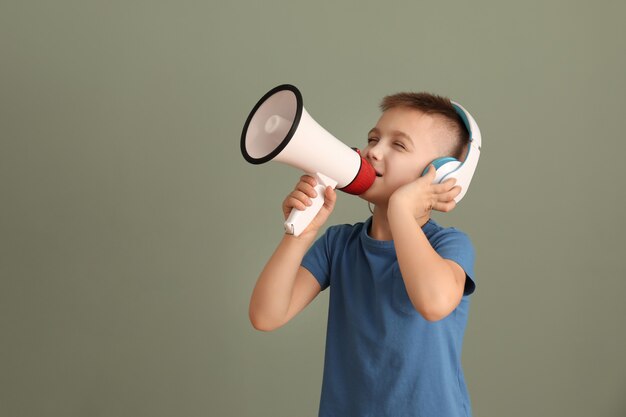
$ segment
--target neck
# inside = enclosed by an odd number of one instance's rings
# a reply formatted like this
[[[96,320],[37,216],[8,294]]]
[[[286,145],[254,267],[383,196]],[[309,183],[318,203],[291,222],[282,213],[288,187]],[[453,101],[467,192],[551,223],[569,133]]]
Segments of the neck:
[[[393,240],[393,235],[392,235],[387,216],[387,206],[376,205],[373,212],[371,227],[368,234],[372,239],[385,241]],[[421,229],[430,219],[430,212],[425,215],[417,219],[416,218],[416,223]]]

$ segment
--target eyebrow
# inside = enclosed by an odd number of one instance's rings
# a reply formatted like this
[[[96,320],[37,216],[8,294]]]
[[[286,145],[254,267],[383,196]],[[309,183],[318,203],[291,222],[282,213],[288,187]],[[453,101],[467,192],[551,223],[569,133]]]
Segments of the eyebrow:
[[[397,130],[394,130],[390,132],[392,137],[397,137],[402,138],[406,140],[413,146],[415,146],[414,142],[409,135],[401,131]],[[373,133],[378,134],[380,134],[380,131],[375,127],[368,132],[368,136]]]

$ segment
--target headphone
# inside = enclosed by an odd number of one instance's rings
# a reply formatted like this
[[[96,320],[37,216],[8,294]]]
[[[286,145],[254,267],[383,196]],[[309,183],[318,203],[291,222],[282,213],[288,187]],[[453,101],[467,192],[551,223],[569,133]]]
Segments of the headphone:
[[[451,101],[457,113],[461,118],[469,133],[469,141],[468,150],[464,161],[462,162],[453,157],[444,157],[436,159],[430,163],[436,168],[436,175],[433,184],[441,183],[450,178],[455,178],[456,182],[455,186],[461,186],[461,192],[454,199],[456,203],[460,202],[466,193],[476,168],[479,159],[481,147],[481,135],[480,130],[476,122],[469,112],[458,103]],[[422,176],[426,174],[430,165],[423,171]]]

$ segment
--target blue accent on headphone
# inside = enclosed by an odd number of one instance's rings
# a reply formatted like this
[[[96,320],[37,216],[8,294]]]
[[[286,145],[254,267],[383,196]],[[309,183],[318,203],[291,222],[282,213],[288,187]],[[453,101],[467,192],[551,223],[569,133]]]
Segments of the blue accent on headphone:
[[[453,161],[457,161],[457,159],[452,157],[443,157],[437,159],[430,163],[434,165],[435,169],[438,169],[446,163],[449,162]],[[423,177],[427,172],[429,168],[430,164],[425,168],[425,169],[422,174]]]
[[[470,124],[467,118],[467,116],[463,110],[457,106],[453,104],[453,106],[458,115],[460,116],[467,130],[470,134],[470,139],[472,135],[472,133],[470,128]]]

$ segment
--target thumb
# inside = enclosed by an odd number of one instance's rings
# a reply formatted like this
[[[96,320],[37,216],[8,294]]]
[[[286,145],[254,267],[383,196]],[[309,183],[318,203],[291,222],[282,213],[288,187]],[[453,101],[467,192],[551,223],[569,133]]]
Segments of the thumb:
[[[430,179],[434,179],[436,175],[436,169],[433,164],[430,164],[428,168],[428,170],[426,174],[427,178],[429,176],[432,178]]]
[[[337,196],[335,191],[333,187],[329,186],[328,185],[324,191],[324,196],[325,198],[324,205],[327,209],[331,209],[332,210],[335,204]]]

